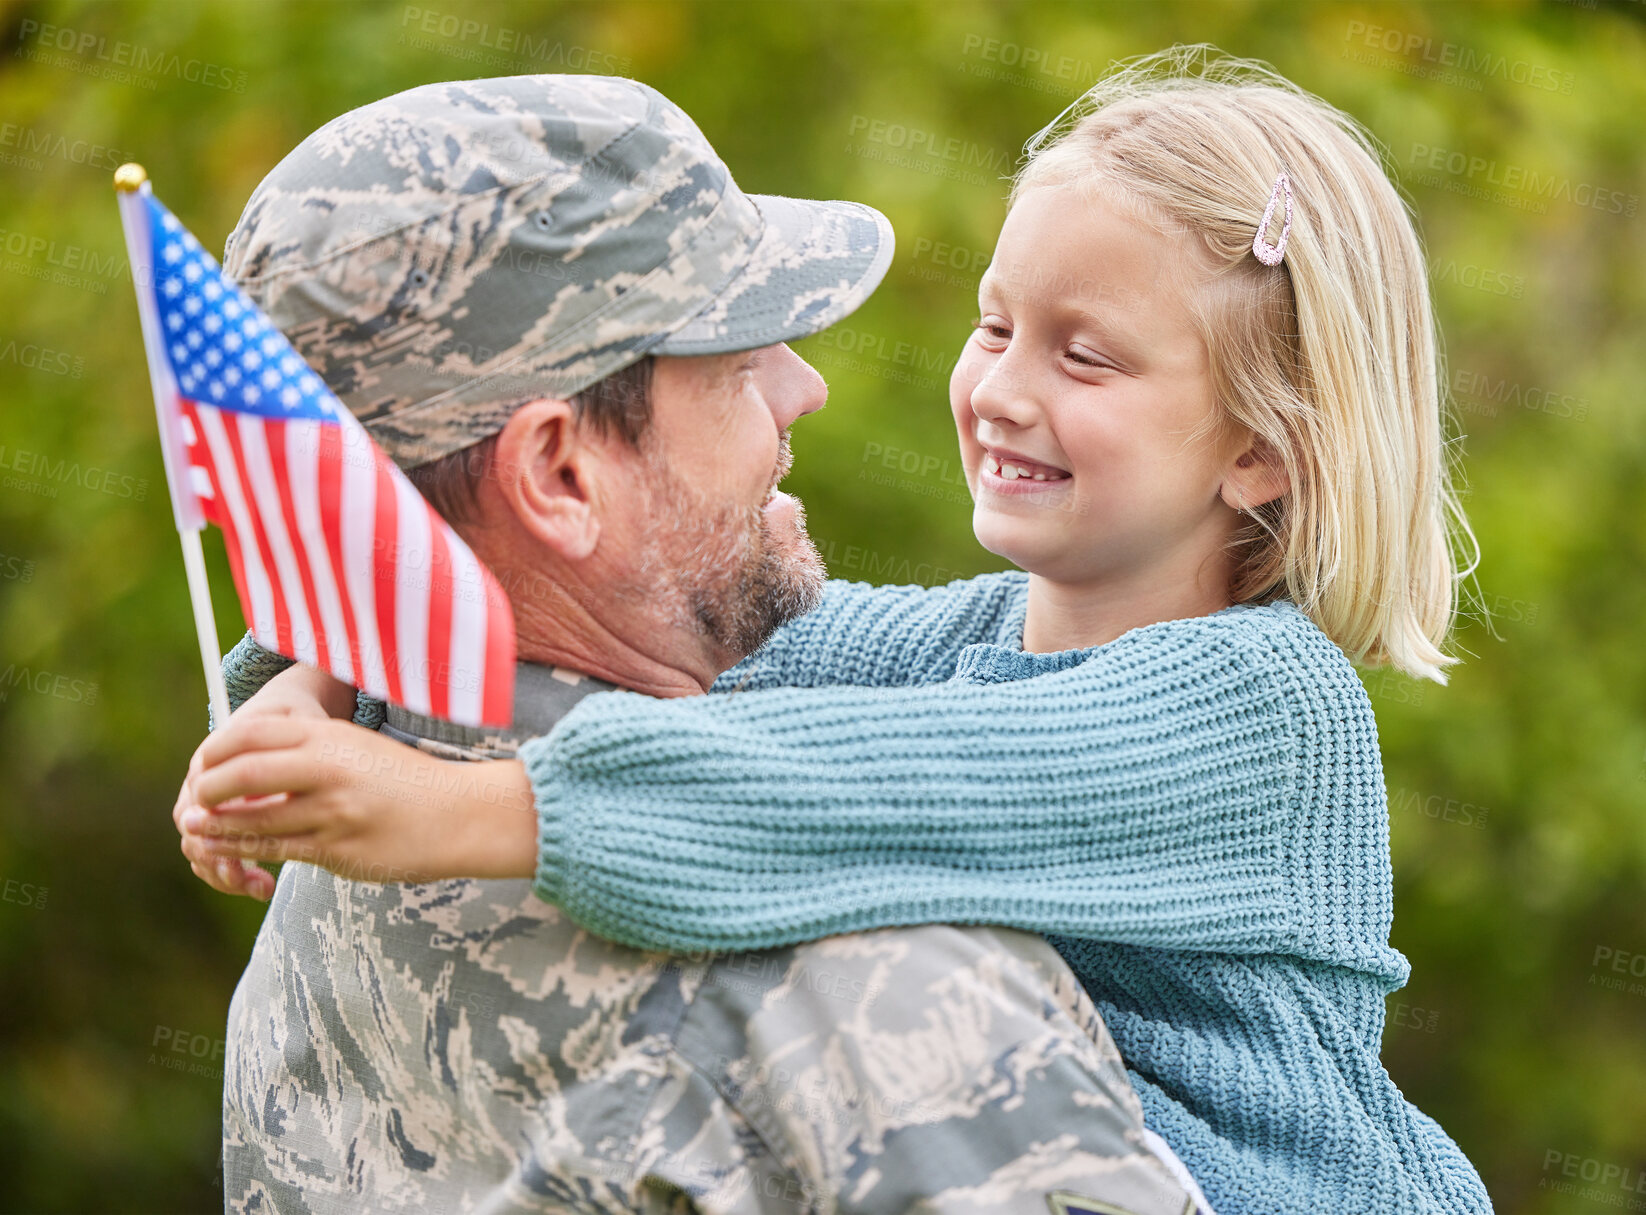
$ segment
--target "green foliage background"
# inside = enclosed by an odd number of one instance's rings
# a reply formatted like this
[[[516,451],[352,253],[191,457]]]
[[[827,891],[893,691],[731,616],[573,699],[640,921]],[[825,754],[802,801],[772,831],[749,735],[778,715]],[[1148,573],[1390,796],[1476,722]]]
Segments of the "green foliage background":
[[[1002,566],[974,543],[942,385],[974,313],[973,286],[1003,217],[1003,182],[1022,143],[1112,59],[1201,39],[1261,59],[1360,118],[1384,141],[1422,220],[1458,403],[1468,508],[1482,546],[1482,601],[1458,638],[1468,658],[1446,689],[1367,673],[1382,730],[1397,888],[1394,942],[1414,963],[1411,985],[1391,999],[1385,1063],[1404,1091],[1463,1144],[1505,1213],[1646,1209],[1646,1196],[1613,1179],[1584,1188],[1584,1170],[1646,1168],[1646,576],[1645,254],[1637,201],[1646,188],[1646,12],[1639,3],[899,3],[200,3],[0,3],[0,472],[0,1200],[9,1210],[216,1211],[220,1048],[226,1008],[261,917],[262,905],[216,896],[180,860],[168,810],[205,722],[203,689],[108,169],[127,157],[145,163],[161,197],[216,250],[255,184],[304,135],[347,109],[433,79],[573,70],[625,73],[655,84],[693,115],[749,190],[865,200],[893,218],[900,248],[884,288],[844,329],[801,345],[833,383],[831,408],[796,428],[793,477],[834,573],[879,581],[939,581]],[[910,152],[864,139],[875,121],[960,141],[952,157]],[[241,631],[220,544],[207,540],[224,643]],[[486,33],[419,33],[427,12],[486,23]],[[97,75],[140,50],[150,65],[130,80]],[[69,30],[70,50],[53,50],[46,24]],[[499,51],[504,29],[532,40]]]

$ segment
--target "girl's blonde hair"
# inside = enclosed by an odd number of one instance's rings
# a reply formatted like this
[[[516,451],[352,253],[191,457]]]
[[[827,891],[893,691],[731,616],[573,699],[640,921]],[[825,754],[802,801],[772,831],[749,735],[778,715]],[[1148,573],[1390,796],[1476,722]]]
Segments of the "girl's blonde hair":
[[[1058,122],[1031,142],[1010,198],[1038,186],[1073,184],[1124,202],[1140,218],[1170,232],[1189,233],[1211,258],[1211,277],[1188,295],[1207,347],[1218,405],[1215,434],[1249,433],[1284,466],[1291,483],[1279,499],[1250,509],[1232,540],[1234,602],[1290,598],[1356,662],[1447,682],[1442,668],[1460,660],[1443,653],[1457,610],[1459,584],[1478,564],[1478,547],[1451,482],[1438,343],[1422,247],[1408,207],[1392,185],[1377,144],[1353,119],[1262,65],[1197,46],[1175,48],[1121,64],[1079,103],[1086,116]],[[1281,171],[1290,179],[1296,207],[1281,265],[1264,265],[1251,249],[1256,229]],[[1474,547],[1473,563],[1460,573],[1453,545]],[[1267,241],[1280,231],[1279,208]]]

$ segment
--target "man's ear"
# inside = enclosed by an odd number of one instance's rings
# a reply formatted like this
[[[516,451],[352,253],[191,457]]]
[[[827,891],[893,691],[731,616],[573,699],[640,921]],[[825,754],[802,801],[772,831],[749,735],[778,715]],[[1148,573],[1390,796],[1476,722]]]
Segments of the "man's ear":
[[[533,401],[518,407],[500,432],[489,480],[493,480],[504,510],[514,518],[518,526],[569,561],[581,561],[593,552],[599,533],[599,521],[589,489],[591,478],[601,465],[598,454],[587,442],[585,432],[576,425],[573,407],[567,400],[550,398]]]
[[[1282,462],[1270,446],[1261,438],[1251,437],[1245,447],[1233,461],[1226,472],[1220,491],[1223,500],[1236,511],[1248,511],[1283,495],[1290,487],[1289,477]]]

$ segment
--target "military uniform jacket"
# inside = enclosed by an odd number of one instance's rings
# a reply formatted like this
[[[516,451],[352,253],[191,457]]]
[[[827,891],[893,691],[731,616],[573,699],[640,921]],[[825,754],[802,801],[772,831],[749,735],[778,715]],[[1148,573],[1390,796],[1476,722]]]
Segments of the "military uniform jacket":
[[[783,949],[692,958],[637,951],[594,936],[533,894],[530,880],[385,884],[351,881],[297,862],[285,864],[229,1012],[224,1091],[225,1210],[232,1213],[511,1212],[1102,1212],[1114,1215],[1180,1215],[1193,1206],[1145,1144],[1140,1108],[1112,1040],[1074,974],[1042,938],[1010,929],[933,925],[840,936]],[[383,730],[444,757],[509,756],[522,738],[546,732],[580,695],[612,686],[568,672],[520,664],[515,732],[495,737],[392,710]]]

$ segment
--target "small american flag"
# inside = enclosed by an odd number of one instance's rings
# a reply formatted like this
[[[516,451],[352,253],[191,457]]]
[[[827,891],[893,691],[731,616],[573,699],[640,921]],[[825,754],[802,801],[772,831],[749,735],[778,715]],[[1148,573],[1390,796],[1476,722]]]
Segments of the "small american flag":
[[[512,719],[515,636],[510,604],[494,577],[432,508],[282,335],[146,186],[135,199],[148,234],[132,233],[134,250],[148,253],[151,272],[138,285],[162,429],[179,526],[201,518],[221,528],[240,601],[253,635],[262,646],[327,671],[346,683],[415,712],[463,724],[506,726]]]

